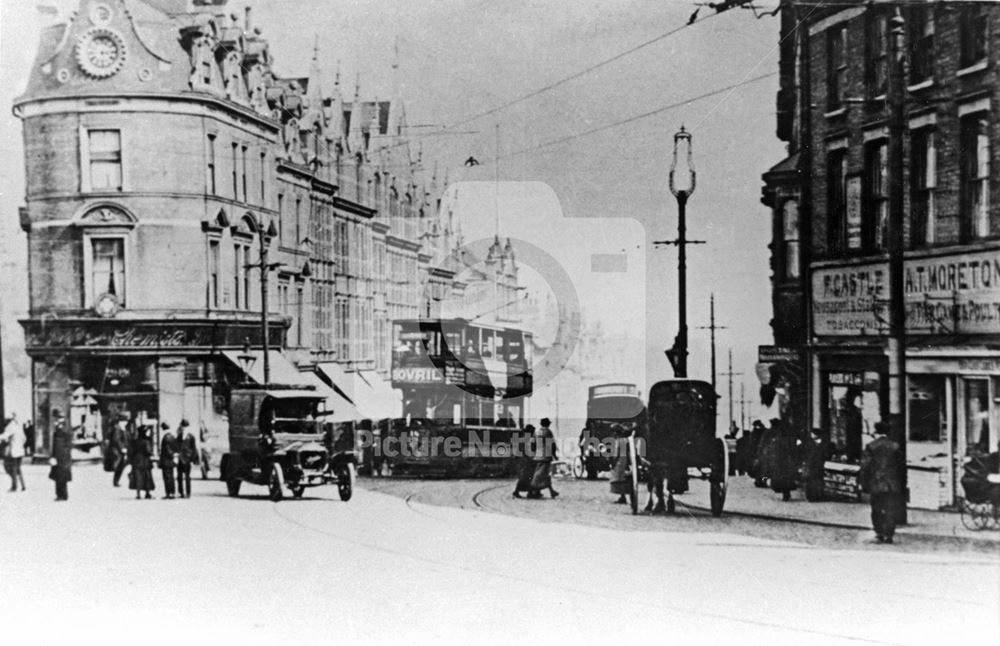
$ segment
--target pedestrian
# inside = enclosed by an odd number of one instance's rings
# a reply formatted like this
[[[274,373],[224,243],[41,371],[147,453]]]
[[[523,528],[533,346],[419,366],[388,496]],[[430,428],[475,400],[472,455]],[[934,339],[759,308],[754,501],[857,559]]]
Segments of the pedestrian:
[[[24,424],[23,429],[25,437],[26,455],[33,456],[35,453],[36,432],[35,425],[32,419],[27,419]]]
[[[191,464],[199,464],[199,456],[196,441],[193,435],[188,432],[189,422],[183,418],[179,425],[176,442],[177,448],[176,460],[177,464],[177,479],[178,495],[182,498],[190,498],[191,490]]]
[[[615,459],[610,476],[610,490],[612,494],[620,494],[614,504],[627,504],[629,494],[638,495],[633,486],[631,449],[629,440],[635,429],[635,423],[620,424],[616,423],[611,425],[610,429],[613,435],[614,444],[611,448],[611,454]]]
[[[140,499],[142,493],[145,493],[145,499],[152,499],[151,491],[155,489],[155,484],[152,473],[153,439],[152,439],[149,426],[141,425],[129,448],[129,460],[131,467],[129,482],[130,487],[136,491],[136,499]]]
[[[52,453],[49,461],[50,467],[49,478],[55,482],[56,501],[68,501],[68,484],[72,479],[72,434],[65,422],[62,411],[54,408],[51,412],[52,428]]]
[[[3,431],[0,435],[0,444],[6,444],[3,453],[4,467],[11,479],[10,492],[16,492],[18,482],[22,491],[26,489],[21,468],[22,460],[25,454],[25,448],[26,440],[23,429],[17,420],[16,414],[12,414]]]
[[[159,460],[159,464],[162,474],[166,499],[173,499],[175,496],[175,475],[176,461],[175,457],[177,448],[174,435],[170,432],[168,423],[164,422],[161,425],[161,439]]]
[[[110,432],[105,465],[105,470],[113,472],[113,486],[118,487],[127,462],[127,448],[129,444],[129,435],[128,428],[129,416],[124,413],[119,413],[113,427]]]
[[[768,432],[763,422],[759,420],[755,420],[752,425],[752,429],[746,458],[748,470],[748,474],[753,478],[755,487],[762,488],[767,486],[766,478],[763,473],[763,454],[762,447]]]
[[[530,495],[532,490],[531,485],[534,472],[534,466],[532,446],[535,429],[534,425],[529,424],[524,427],[524,436],[528,441],[521,443],[521,453],[517,458],[517,480],[512,497],[517,498],[522,498],[521,493],[526,493]]]
[[[548,488],[551,498],[555,498],[560,494],[552,488],[551,473],[551,465],[557,456],[557,452],[553,433],[550,428],[551,422],[549,418],[543,418],[540,422],[540,427],[534,433],[534,449],[533,453],[534,471],[531,482],[531,489],[528,497],[537,499],[542,497],[542,490]]]
[[[199,422],[199,438],[198,438],[200,449],[200,468],[203,480],[207,480],[211,464],[210,453],[207,447],[208,445],[207,441],[209,432],[203,420]]]
[[[872,522],[877,542],[892,544],[896,525],[896,509],[902,501],[902,471],[905,467],[900,446],[897,442],[888,437],[889,425],[883,421],[875,423],[875,433],[877,437],[864,448],[861,458],[861,468],[858,476],[862,491],[868,492],[870,496]]]
[[[772,490],[782,495],[782,500],[788,502],[791,497],[791,492],[797,488],[797,481],[799,466],[799,448],[797,439],[793,428],[783,420],[776,418],[771,420],[771,434],[770,458],[767,473]]]

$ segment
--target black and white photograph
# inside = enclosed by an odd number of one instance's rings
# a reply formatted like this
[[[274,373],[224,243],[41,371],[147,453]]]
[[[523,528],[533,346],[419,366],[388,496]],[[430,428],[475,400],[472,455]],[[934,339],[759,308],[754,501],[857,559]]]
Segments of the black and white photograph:
[[[21,645],[672,643],[796,645],[1000,643],[1000,0],[0,0],[0,642]]]

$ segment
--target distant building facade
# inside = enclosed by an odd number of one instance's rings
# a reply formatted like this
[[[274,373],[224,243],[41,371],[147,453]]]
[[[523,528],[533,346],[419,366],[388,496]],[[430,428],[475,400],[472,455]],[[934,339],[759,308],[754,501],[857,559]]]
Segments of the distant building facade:
[[[405,138],[405,116],[398,92],[389,100],[361,100],[358,86],[345,101],[338,81],[328,94],[322,91],[318,55],[305,78],[277,78],[267,43],[247,16],[226,16],[226,0],[83,0],[69,21],[45,29],[26,92],[14,102],[14,114],[23,121],[27,190],[20,223],[28,235],[30,312],[22,322],[33,367],[34,408],[41,450],[48,448],[49,414],[54,407],[70,412],[74,425],[89,425],[122,411],[138,421],[191,419],[219,424],[229,383],[247,377],[237,358],[262,348],[262,270],[267,273],[268,343],[302,371],[324,361],[385,375],[389,368],[391,320],[430,314],[434,302],[463,293],[456,269],[436,261],[451,254],[457,238],[438,219],[442,185],[422,171]]]
[[[836,459],[854,464],[872,435],[874,423],[889,414],[889,305],[896,296],[890,292],[888,250],[890,194],[888,86],[893,17],[898,9],[903,20],[903,50],[906,57],[903,148],[904,274],[907,445],[911,505],[934,507],[951,504],[959,496],[962,458],[970,452],[995,450],[1000,436],[1000,184],[996,171],[1000,121],[1000,4],[991,2],[823,2],[797,1],[782,3],[777,131],[790,155],[764,174],[764,203],[772,209],[772,283],[774,347],[761,349],[765,390],[776,385],[787,399],[787,415],[801,432],[814,427],[830,433]]]

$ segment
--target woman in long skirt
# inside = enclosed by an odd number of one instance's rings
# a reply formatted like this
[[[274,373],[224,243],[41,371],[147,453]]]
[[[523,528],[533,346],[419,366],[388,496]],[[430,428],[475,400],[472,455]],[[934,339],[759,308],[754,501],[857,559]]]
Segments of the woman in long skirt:
[[[556,448],[553,434],[550,428],[550,419],[543,418],[540,423],[540,428],[535,431],[534,436],[535,441],[534,454],[534,472],[531,480],[529,498],[542,498],[542,489],[548,489],[553,499],[560,494],[552,488],[551,473],[551,465],[556,457]]]
[[[517,483],[514,487],[514,492],[512,495],[516,498],[520,498],[522,493],[531,494],[531,478],[535,472],[535,463],[532,458],[531,441],[525,443],[524,450],[524,454],[517,457]],[[528,424],[524,429],[524,434],[534,439],[535,428],[533,424]]]
[[[612,494],[620,494],[615,504],[627,504],[627,494],[634,493],[631,472],[630,450],[628,441],[630,433],[620,424],[612,424],[611,430],[614,436],[615,445],[612,449],[612,454],[616,458],[610,476],[610,490]]]
[[[149,426],[140,426],[136,437],[129,452],[132,470],[130,486],[133,482],[136,493],[136,499],[140,499],[140,493],[145,492],[145,499],[152,499],[151,491],[155,489],[155,483],[153,479],[152,468],[153,445]]]

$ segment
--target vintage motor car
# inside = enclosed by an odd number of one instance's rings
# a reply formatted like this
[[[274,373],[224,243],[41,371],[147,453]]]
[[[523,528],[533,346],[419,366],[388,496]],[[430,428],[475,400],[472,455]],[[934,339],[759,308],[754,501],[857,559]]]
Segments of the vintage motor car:
[[[323,408],[325,397],[309,387],[282,387],[271,385],[265,386],[234,387],[231,393],[229,411],[229,451],[222,456],[219,479],[225,481],[230,496],[238,496],[243,482],[267,487],[271,500],[280,501],[288,489],[296,498],[301,497],[307,487],[337,484],[340,500],[350,501],[355,481],[357,460],[352,433],[349,426],[323,421],[328,414]]]

